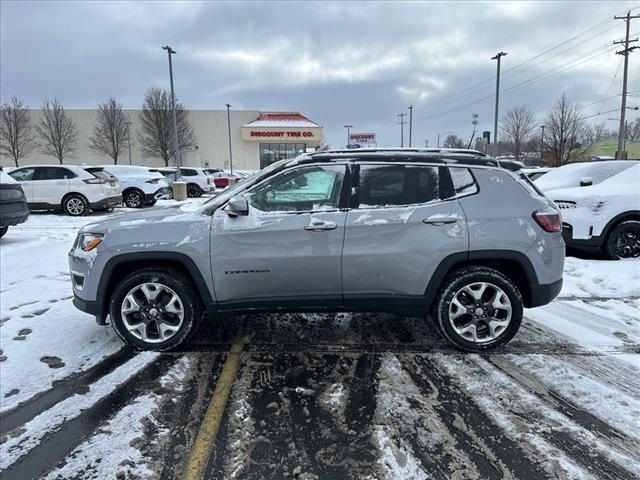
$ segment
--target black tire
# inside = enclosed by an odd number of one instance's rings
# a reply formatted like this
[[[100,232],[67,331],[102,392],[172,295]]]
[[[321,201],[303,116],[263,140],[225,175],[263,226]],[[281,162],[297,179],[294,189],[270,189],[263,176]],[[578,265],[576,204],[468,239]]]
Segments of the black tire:
[[[187,187],[187,196],[191,198],[194,198],[202,196],[204,192],[203,191],[197,184],[188,184]]]
[[[89,212],[89,204],[86,198],[79,194],[72,194],[65,197],[62,202],[62,206],[63,210],[67,215],[74,216],[82,216]]]
[[[629,258],[640,258],[640,221],[636,220],[628,220],[620,223],[613,228],[607,237],[604,247],[604,253],[610,259],[615,260]]]
[[[173,193],[173,189],[174,188],[170,187],[169,186],[168,199],[172,200],[174,197]]]
[[[144,194],[140,190],[134,189],[130,189],[123,192],[123,201],[125,205],[129,208],[142,208],[144,205]]]
[[[184,343],[196,329],[203,316],[203,310],[201,302],[191,281],[178,271],[172,269],[152,268],[146,268],[131,273],[118,283],[112,294],[109,307],[112,326],[119,337],[126,343],[140,350],[165,351],[173,349]],[[179,297],[183,310],[184,316],[178,330],[166,340],[161,342],[159,338],[153,338],[153,331],[158,332],[157,321],[154,329],[153,320],[149,320],[144,329],[148,338],[152,338],[153,342],[143,340],[127,329],[121,312],[125,298],[132,290],[141,285],[152,282],[170,289]],[[152,304],[144,306],[148,309]],[[168,314],[164,312],[160,316]],[[140,324],[145,322],[141,319]]]
[[[0,227],[0,238],[2,238],[7,232],[9,227],[7,226],[3,226],[5,227]]]
[[[154,201],[151,201],[145,204],[147,206],[154,206],[157,202],[157,200],[152,200]]]
[[[466,352],[479,352],[495,348],[503,345],[510,341],[517,332],[521,324],[523,312],[523,304],[522,297],[517,287],[510,279],[500,272],[487,267],[474,266],[462,268],[447,277],[444,282],[436,299],[434,318],[442,334],[455,347]],[[461,291],[467,286],[482,283],[489,284],[493,289],[485,289],[485,294],[489,295],[493,292],[497,293],[499,288],[508,298],[511,310],[509,323],[493,339],[489,334],[488,320],[494,314],[498,317],[506,315],[501,307],[494,309],[491,305],[491,298],[482,298],[478,301],[468,294],[469,303],[465,304],[461,302],[466,308],[467,313],[461,314],[455,322],[450,320],[450,307],[455,298],[462,299],[466,293]],[[454,329],[454,324],[463,329],[475,322],[476,341],[467,339]],[[496,318],[503,321],[507,318]]]

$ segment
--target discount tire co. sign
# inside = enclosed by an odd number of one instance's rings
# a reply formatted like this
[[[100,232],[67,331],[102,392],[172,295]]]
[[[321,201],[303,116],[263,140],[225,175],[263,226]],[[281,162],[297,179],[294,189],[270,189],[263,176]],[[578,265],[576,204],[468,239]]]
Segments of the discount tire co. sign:
[[[376,137],[375,133],[349,133],[349,144],[376,144]]]

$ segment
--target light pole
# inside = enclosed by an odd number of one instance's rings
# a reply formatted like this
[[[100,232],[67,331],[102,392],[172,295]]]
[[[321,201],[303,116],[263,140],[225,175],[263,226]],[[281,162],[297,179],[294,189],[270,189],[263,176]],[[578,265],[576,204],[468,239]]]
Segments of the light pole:
[[[400,119],[401,135],[401,143],[400,147],[403,148],[404,146],[404,124],[406,123],[404,119],[404,116],[405,118],[407,114],[405,113],[401,113],[397,115]]]
[[[167,51],[169,64],[170,82],[171,89],[172,109],[173,132],[174,136],[174,145],[176,165],[177,169],[176,176],[176,180],[182,180],[181,167],[181,160],[178,135],[177,124],[175,96],[172,67],[172,55],[177,53],[168,45],[161,48]]]
[[[344,125],[344,129],[345,127],[347,130],[347,145],[351,144],[350,143],[350,129],[353,128],[353,125],[349,124],[350,125]]]
[[[497,60],[497,66],[496,89],[495,109],[494,126],[494,147],[493,152],[494,156],[497,156],[497,149],[498,137],[497,132],[498,126],[499,104],[499,95],[500,75],[501,57],[507,55],[507,53],[501,51],[491,58],[493,60]]]
[[[132,122],[128,120],[125,123],[127,127],[127,133],[128,147],[129,165],[132,165],[131,143],[130,140],[130,126]]]
[[[542,163],[543,158],[544,146],[544,133],[545,125],[541,125],[541,133],[540,152],[540,160]]]
[[[230,109],[231,105],[227,103],[228,104],[225,104],[227,109],[228,127],[228,131],[229,151],[230,173],[233,174],[232,152],[231,134],[230,119]]]
[[[441,135],[451,134],[453,132],[448,131],[446,132],[438,133],[437,136],[437,148],[440,148],[440,139]]]
[[[412,105],[411,104],[408,108],[410,113],[409,114],[409,147],[413,146],[412,145],[412,115],[414,106]]]

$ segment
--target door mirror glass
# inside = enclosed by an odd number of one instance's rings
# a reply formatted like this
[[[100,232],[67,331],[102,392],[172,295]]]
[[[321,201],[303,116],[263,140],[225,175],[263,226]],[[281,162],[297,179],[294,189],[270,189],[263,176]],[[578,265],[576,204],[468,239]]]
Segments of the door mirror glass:
[[[244,216],[248,215],[249,206],[246,198],[242,196],[236,196],[229,200],[229,202],[225,210],[229,216]]]
[[[580,181],[580,186],[582,187],[589,186],[593,185],[593,181],[592,177],[582,177]]]

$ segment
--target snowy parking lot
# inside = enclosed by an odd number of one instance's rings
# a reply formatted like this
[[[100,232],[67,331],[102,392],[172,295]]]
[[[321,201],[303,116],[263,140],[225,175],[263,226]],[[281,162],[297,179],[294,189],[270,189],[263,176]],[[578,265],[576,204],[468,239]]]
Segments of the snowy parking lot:
[[[444,479],[531,478],[640,479],[640,262],[567,258],[563,291],[552,304],[526,312],[520,332],[506,347],[481,355],[461,354],[439,337],[429,321],[384,314],[286,314],[252,315],[207,322],[182,351],[165,354],[138,353],[124,347],[110,327],[97,327],[92,317],[74,309],[66,257],[80,225],[103,218],[104,214],[80,218],[36,213],[0,240],[0,472],[4,480],[35,478],[192,478],[187,466],[200,463],[205,478],[295,478],[306,479],[379,478]],[[227,404],[215,405],[216,391],[231,386]],[[203,443],[209,422],[219,423],[216,439]],[[223,366],[234,354],[239,359],[231,377]]]

